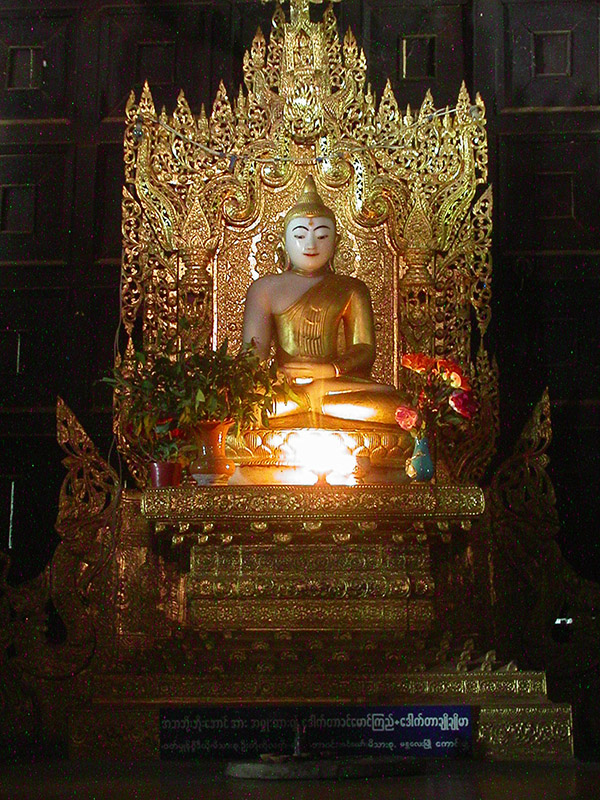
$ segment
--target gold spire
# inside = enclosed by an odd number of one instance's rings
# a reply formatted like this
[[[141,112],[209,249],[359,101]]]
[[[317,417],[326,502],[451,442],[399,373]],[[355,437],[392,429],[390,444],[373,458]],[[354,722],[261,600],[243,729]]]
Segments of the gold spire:
[[[309,2],[317,4],[323,2],[323,0],[290,0],[290,17],[292,25],[297,25],[310,24]],[[261,0],[262,5],[266,4],[269,0]],[[332,2],[341,2],[341,0],[332,0]]]
[[[287,213],[284,220],[284,232],[291,220],[300,217],[326,217],[335,223],[335,215],[332,209],[325,205],[317,190],[313,175],[308,175],[305,180],[302,190],[295,204]]]
[[[290,0],[290,20],[292,25],[310,22],[309,9],[309,0]]]

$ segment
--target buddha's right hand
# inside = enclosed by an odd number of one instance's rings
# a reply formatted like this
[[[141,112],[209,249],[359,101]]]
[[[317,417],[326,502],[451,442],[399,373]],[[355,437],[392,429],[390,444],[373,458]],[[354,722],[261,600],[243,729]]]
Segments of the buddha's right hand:
[[[332,378],[336,376],[336,371],[334,365],[330,363],[310,362],[287,362],[282,369],[287,379],[292,383],[304,384],[310,381],[324,379]]]

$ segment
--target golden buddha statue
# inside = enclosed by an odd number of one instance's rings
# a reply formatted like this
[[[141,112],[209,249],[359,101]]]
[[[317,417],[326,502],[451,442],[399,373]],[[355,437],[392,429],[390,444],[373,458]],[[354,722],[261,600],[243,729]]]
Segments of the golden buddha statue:
[[[251,285],[246,295],[243,334],[243,341],[254,345],[261,357],[267,358],[274,342],[277,362],[294,388],[299,401],[280,400],[271,419],[271,427],[316,427],[352,429],[385,425],[395,427],[395,410],[403,398],[394,387],[377,383],[369,378],[376,351],[373,313],[369,289],[360,279],[334,273],[331,263],[337,240],[335,214],[323,202],[317,191],[313,177],[309,174],[297,202],[286,215],[284,222],[285,245],[290,265],[285,272],[263,276]],[[344,348],[338,349],[340,327],[343,331]]]

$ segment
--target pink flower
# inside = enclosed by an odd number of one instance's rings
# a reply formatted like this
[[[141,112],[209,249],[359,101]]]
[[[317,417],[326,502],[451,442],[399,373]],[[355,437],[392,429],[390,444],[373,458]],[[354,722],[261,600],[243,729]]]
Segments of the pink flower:
[[[477,404],[473,396],[472,392],[468,391],[456,390],[451,395],[448,401],[451,408],[466,419],[472,419],[478,408]]]
[[[415,409],[402,405],[397,408],[395,416],[396,421],[403,430],[408,431],[416,427],[419,420],[418,412]]]

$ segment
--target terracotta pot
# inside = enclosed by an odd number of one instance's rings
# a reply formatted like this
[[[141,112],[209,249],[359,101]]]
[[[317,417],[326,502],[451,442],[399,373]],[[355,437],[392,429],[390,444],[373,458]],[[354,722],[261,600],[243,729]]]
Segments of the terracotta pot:
[[[150,481],[153,488],[159,488],[179,486],[182,478],[182,466],[180,462],[162,462],[151,462],[149,468]]]
[[[225,446],[227,433],[233,421],[206,421],[197,425],[194,436],[198,457],[190,464],[189,471],[199,485],[205,485],[226,483],[235,470],[235,463],[225,456]]]

